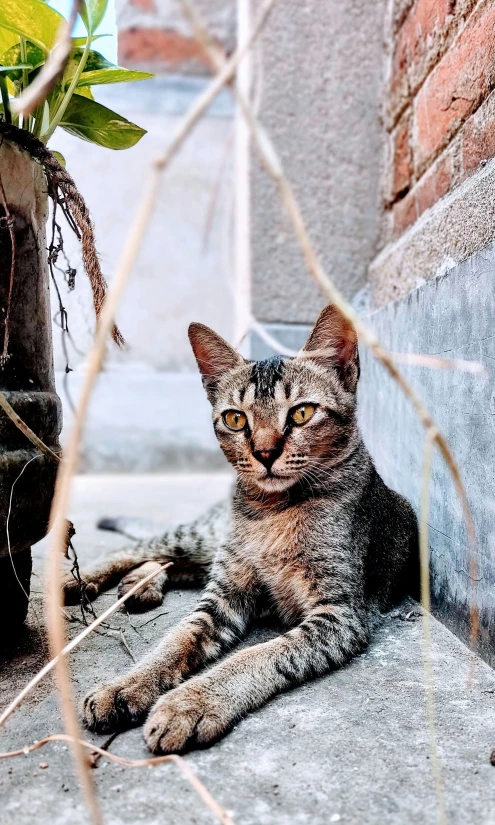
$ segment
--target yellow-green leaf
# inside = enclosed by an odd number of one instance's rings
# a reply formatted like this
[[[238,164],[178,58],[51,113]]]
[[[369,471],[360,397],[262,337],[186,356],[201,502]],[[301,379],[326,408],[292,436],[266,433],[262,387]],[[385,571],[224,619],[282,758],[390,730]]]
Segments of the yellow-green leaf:
[[[0,64],[5,67],[10,66],[9,75],[12,80],[19,80],[22,75],[21,68],[28,68],[30,72],[41,65],[44,61],[44,55],[42,49],[29,41],[25,41],[25,51],[27,63],[23,65],[20,44],[18,43],[6,51],[0,58]]]
[[[153,74],[126,69],[115,65],[109,61],[102,55],[96,51],[89,49],[84,70],[79,79],[78,86],[84,86],[97,85],[120,82],[128,82],[147,79],[153,77]],[[81,48],[76,48],[73,53],[69,62],[64,72],[64,83],[68,84],[76,72],[84,50]]]
[[[74,93],[91,100],[95,100],[91,90],[89,86],[82,86],[84,87],[80,87],[76,88]]]
[[[107,148],[119,150],[132,147],[142,138],[146,131],[109,109],[98,103],[80,95],[73,95],[61,122],[60,126],[70,133],[88,141]]]
[[[16,33],[4,28],[0,28],[0,54],[3,54],[14,45],[19,42],[19,37]]]
[[[93,34],[97,29],[104,17],[108,6],[108,0],[83,0],[80,12],[80,15],[89,34]]]
[[[0,28],[9,30],[19,36],[25,38],[38,46],[47,54],[55,43],[59,27],[64,18],[52,8],[40,0],[0,0]]]
[[[92,71],[84,71],[81,75],[78,85],[88,86],[123,82],[130,82],[148,79],[155,75],[149,73],[132,70],[128,70],[124,68],[114,66],[109,68]]]
[[[86,44],[88,38],[86,37],[80,37],[72,38],[72,43],[74,47],[79,47],[83,48]],[[103,34],[93,35],[91,39],[92,42],[105,37],[112,37],[112,34],[108,33],[109,34]]]

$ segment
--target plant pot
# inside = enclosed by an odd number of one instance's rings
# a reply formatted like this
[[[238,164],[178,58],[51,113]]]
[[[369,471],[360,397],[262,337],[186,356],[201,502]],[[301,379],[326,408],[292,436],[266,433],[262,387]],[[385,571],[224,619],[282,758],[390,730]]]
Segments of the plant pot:
[[[4,139],[0,147],[0,172],[3,189],[0,201],[0,353],[3,348],[7,313],[9,317],[8,359],[0,368],[0,389],[18,414],[40,438],[54,450],[58,452],[62,417],[61,403],[55,392],[47,251],[45,228],[48,215],[47,185],[42,168],[29,154]],[[57,469],[57,464],[39,452],[0,409],[0,621],[5,620],[10,627],[23,621],[27,613],[31,562],[31,546],[46,534]],[[3,199],[8,205],[15,237],[15,265],[9,314],[8,301],[11,276],[12,244]]]

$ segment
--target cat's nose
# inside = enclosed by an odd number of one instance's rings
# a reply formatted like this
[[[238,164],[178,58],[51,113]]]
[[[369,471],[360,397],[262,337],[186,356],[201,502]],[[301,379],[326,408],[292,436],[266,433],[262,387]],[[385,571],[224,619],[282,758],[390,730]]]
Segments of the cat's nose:
[[[254,457],[268,469],[270,469],[277,458],[281,455],[282,451],[279,447],[275,447],[275,448],[260,450],[254,452]]]

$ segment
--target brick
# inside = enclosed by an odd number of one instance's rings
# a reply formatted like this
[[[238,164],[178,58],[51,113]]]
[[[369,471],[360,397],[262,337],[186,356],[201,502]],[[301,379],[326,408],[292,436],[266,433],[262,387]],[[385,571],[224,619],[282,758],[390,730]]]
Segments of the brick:
[[[392,7],[390,21],[393,35],[397,33],[397,32],[403,24],[406,17],[411,8],[414,3],[414,0],[394,0]]]
[[[389,104],[390,116],[393,122],[408,103],[442,53],[448,46],[451,27],[460,23],[460,18],[452,15],[453,0],[418,0],[410,10],[396,36],[392,59],[390,87],[389,93],[390,97]]]
[[[448,192],[451,187],[452,175],[452,156],[447,152],[439,158],[435,163],[425,174],[416,185],[414,192],[416,203],[416,209],[418,218],[425,211],[432,206],[442,197]]]
[[[143,11],[148,12],[155,12],[156,10],[155,0],[131,0],[131,5]]]
[[[415,104],[415,173],[420,174],[449,141],[469,115],[473,112],[495,84],[495,6],[490,2],[484,2],[468,20],[467,24],[419,91]]]
[[[454,180],[453,175],[453,159],[452,152],[448,149],[423,176],[406,196],[393,205],[393,234],[395,238],[411,225],[428,209],[432,206],[451,189]]]
[[[403,198],[395,203],[392,210],[393,219],[392,224],[393,237],[397,237],[402,234],[405,230],[415,222],[417,218],[416,203],[414,191],[411,191]]]
[[[175,71],[193,67],[203,71],[210,68],[210,63],[204,51],[195,39],[185,37],[173,29],[147,28],[140,28],[120,29],[118,33],[118,44],[119,62],[124,65],[141,66],[164,69]]]
[[[463,128],[461,137],[462,143],[462,166],[464,177],[476,169],[482,161],[489,160],[495,156],[495,94],[493,92],[477,111],[468,119]]]
[[[410,143],[410,120],[407,115],[399,123],[392,136],[392,169],[391,200],[393,201],[406,192],[410,187],[412,172],[412,157]]]

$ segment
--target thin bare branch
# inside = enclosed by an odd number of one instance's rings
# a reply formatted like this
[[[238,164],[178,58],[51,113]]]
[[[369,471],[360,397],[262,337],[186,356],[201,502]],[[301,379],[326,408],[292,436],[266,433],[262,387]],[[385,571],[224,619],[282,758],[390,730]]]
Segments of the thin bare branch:
[[[466,525],[470,552],[470,562],[471,586],[475,589],[478,570],[475,527],[469,504],[456,462],[445,438],[438,429],[428,409],[398,369],[391,354],[380,343],[377,337],[361,320],[359,316],[343,297],[340,292],[325,272],[318,258],[292,186],[284,171],[281,160],[270,138],[255,116],[249,104],[236,88],[229,86],[250,128],[254,145],[267,172],[275,182],[283,206],[292,224],[293,230],[302,252],[309,272],[317,284],[332,302],[353,325],[359,337],[382,364],[412,404],[418,417],[426,431],[435,431],[435,439],[443,458],[449,469],[461,504]],[[192,0],[179,0],[192,26],[196,37],[217,71],[226,62],[218,47],[212,48],[208,30],[200,13]],[[471,645],[475,646],[478,633],[479,620],[475,597],[471,601]]]
[[[99,747],[81,739],[78,744],[83,748],[122,766],[133,768],[150,767],[155,767],[161,764],[171,763],[175,764],[202,800],[217,818],[222,825],[234,825],[232,818],[216,801],[204,785],[190,769],[185,760],[176,754],[137,760],[132,760],[117,756],[106,749]],[[68,742],[73,745],[74,743],[71,737],[65,734],[53,734],[39,741],[15,751],[0,753],[0,759],[5,759],[28,755],[51,742],[60,741]]]
[[[47,457],[57,462],[60,462],[60,457],[38,437],[18,415],[8,401],[4,394],[0,391],[0,406],[15,425],[29,440],[37,449]]]
[[[61,650],[59,655],[53,658],[35,675],[2,713],[0,716],[0,728],[4,725],[7,720],[29,694],[53,669],[56,665],[59,658],[67,656],[72,651],[99,626],[103,623],[126,602],[129,597],[130,597],[161,572],[171,566],[171,562],[161,566],[145,577],[141,579],[120,598],[116,601],[91,623],[88,625]]]
[[[474,374],[483,375],[487,373],[485,366],[478,362],[459,359],[448,359],[438,356],[416,353],[400,353],[391,351],[390,355],[396,363],[405,363],[409,365],[418,366],[434,369],[457,369]],[[265,327],[261,324],[253,317],[251,316],[250,327],[264,342],[278,353],[290,357],[304,356],[304,353],[289,348],[284,345],[267,331]]]
[[[65,727],[73,742],[74,755],[81,783],[95,825],[100,825],[101,821],[89,769],[79,742],[79,728],[65,656],[60,655],[65,645],[65,634],[61,610],[62,596],[59,579],[59,569],[65,531],[65,515],[68,508],[72,477],[77,468],[82,431],[94,385],[103,363],[108,336],[113,326],[117,307],[134,264],[147,226],[153,210],[161,174],[174,156],[189,133],[217,94],[232,77],[240,60],[252,45],[262,28],[275,1],[265,0],[250,37],[246,44],[234,54],[193,105],[182,121],[166,151],[155,162],[153,172],[130,233],[118,268],[104,302],[97,326],[94,343],[89,356],[88,367],[64,460],[60,465],[50,519],[52,537],[47,564],[48,597],[47,602],[47,625],[52,653],[55,660]]]
[[[454,369],[478,375],[486,375],[488,372],[485,366],[479,362],[460,359],[450,359],[434,355],[411,353],[405,353],[389,352],[395,362],[436,369]]]
[[[425,677],[425,686],[427,717],[430,740],[430,747],[436,794],[439,825],[446,825],[446,814],[442,775],[437,743],[435,717],[433,668],[431,658],[431,639],[430,616],[431,609],[430,590],[430,573],[429,528],[428,524],[430,499],[431,467],[433,450],[438,434],[437,428],[431,427],[426,433],[424,452],[420,509],[420,571],[422,614],[423,640],[423,650]]]

